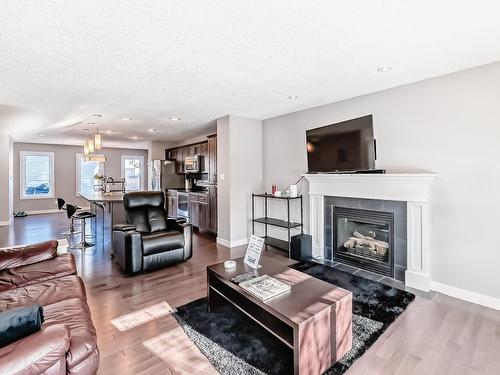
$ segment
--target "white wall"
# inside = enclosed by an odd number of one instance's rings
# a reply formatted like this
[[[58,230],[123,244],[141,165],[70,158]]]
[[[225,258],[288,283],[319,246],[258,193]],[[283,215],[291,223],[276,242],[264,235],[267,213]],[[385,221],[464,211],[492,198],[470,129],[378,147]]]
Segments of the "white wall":
[[[495,239],[500,223],[500,158],[499,154],[500,128],[500,62],[456,73],[270,119],[263,122],[263,165],[264,185],[268,191],[272,183],[284,185],[291,183],[307,170],[305,143],[305,130],[373,113],[375,135],[377,139],[378,159],[376,166],[391,171],[430,171],[438,173],[439,177],[433,185],[432,246],[432,278],[436,282],[500,299],[500,248]],[[306,195],[306,222],[308,222],[308,208]]]
[[[217,236],[221,239],[230,242],[230,185],[231,181],[230,162],[230,139],[229,116],[226,116],[217,120],[217,192],[218,196],[217,199],[218,217]]]
[[[148,161],[155,160],[164,160],[165,158],[165,149],[167,149],[171,147],[172,143],[170,142],[151,141],[149,142],[148,143]]]
[[[230,115],[217,120],[218,164],[218,202],[219,206],[218,213],[218,238],[223,240],[231,246],[236,246],[246,243],[251,233],[251,194],[262,190],[262,121]]]
[[[170,145],[169,148],[178,147],[198,143],[205,142],[209,139],[207,137],[217,133],[217,129],[213,129],[215,130],[206,133],[180,141],[175,142]]]
[[[11,223],[13,215],[12,216],[13,210],[13,141],[11,136],[7,134],[0,134],[0,225],[7,225]]]
[[[248,118],[239,117],[230,115],[230,147],[231,169],[230,205],[231,207],[231,242],[245,242],[251,236],[251,194],[262,191],[262,121]]]

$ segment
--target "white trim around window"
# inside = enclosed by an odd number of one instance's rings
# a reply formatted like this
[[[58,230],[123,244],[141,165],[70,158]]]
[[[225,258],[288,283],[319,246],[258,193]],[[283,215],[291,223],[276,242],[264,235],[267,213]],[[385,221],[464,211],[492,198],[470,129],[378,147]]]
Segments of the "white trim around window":
[[[53,199],[55,195],[54,192],[55,188],[54,167],[54,152],[20,151],[20,200],[39,199]],[[27,184],[32,186],[27,186],[26,165],[26,159],[31,156],[43,156],[48,157],[48,170],[45,177],[41,177],[40,183],[32,181]],[[36,191],[43,185],[48,185],[42,187],[43,191],[41,193]],[[28,188],[33,188],[33,193],[27,193]],[[27,180],[33,180],[35,176],[31,176]]]
[[[126,183],[124,188],[128,191],[140,190],[144,190],[145,169],[144,166],[144,156],[140,155],[122,155],[121,158],[121,177],[122,179],[126,179],[125,174],[125,161],[130,159],[135,160],[135,159],[139,160],[140,166],[139,165],[140,172],[139,183],[139,187],[138,189],[134,189],[130,190]]]

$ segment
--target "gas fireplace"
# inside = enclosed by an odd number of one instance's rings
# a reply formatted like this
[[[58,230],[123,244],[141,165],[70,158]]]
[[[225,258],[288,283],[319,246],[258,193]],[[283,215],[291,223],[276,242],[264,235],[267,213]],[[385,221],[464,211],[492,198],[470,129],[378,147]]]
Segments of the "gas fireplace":
[[[394,217],[393,213],[340,207],[333,207],[333,221],[334,225],[333,242],[334,260],[392,277],[394,273],[393,268],[394,261],[393,246],[393,225]]]
[[[404,202],[335,197],[325,197],[325,237],[326,241],[325,252],[326,259],[346,264],[382,275],[404,281],[404,272],[406,268],[406,206]]]

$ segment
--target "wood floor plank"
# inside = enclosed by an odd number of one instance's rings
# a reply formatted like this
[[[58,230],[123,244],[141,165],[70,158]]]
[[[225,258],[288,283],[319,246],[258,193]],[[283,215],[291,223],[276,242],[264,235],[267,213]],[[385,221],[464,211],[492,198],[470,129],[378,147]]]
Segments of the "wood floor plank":
[[[118,330],[111,324],[111,320],[129,313],[140,310],[164,301],[174,308],[206,296],[206,266],[234,257],[236,253],[216,243],[212,237],[196,233],[193,240],[194,252],[193,258],[186,262],[151,273],[132,276],[123,275],[107,253],[99,253],[92,249],[83,255],[78,251],[74,252],[79,274],[84,279],[93,320],[97,330],[101,358],[99,374],[130,374],[153,375],[196,374],[218,374],[179,326],[174,317],[167,315],[122,332]],[[500,312],[439,294],[430,300],[418,298],[405,311],[348,371],[346,375],[380,375],[384,374],[419,375],[467,374],[471,375],[500,374]],[[31,243],[45,240],[62,238],[60,233],[67,230],[68,222],[64,214],[50,214],[16,218],[12,226],[0,228],[0,247]],[[292,262],[280,252],[269,250],[264,255],[288,264]],[[157,345],[147,348],[149,342]],[[241,253],[241,248],[235,251]]]

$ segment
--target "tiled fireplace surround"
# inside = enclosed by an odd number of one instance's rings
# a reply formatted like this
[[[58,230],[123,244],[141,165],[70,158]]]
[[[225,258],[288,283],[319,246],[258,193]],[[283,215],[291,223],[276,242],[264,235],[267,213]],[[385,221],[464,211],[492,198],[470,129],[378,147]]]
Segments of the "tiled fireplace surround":
[[[424,291],[430,291],[431,276],[430,261],[431,254],[430,243],[430,216],[431,201],[430,186],[436,175],[432,174],[388,173],[384,174],[308,174],[304,175],[309,182],[310,212],[310,230],[313,240],[313,253],[314,257],[328,258],[331,253],[331,245],[324,246],[332,241],[328,233],[330,225],[325,221],[331,216],[324,210],[332,205],[345,207],[370,209],[378,211],[393,212],[400,217],[402,213],[406,213],[406,220],[400,222],[406,221],[406,239],[397,243],[399,254],[395,254],[395,273],[399,272],[396,278],[404,281],[406,286]],[[406,204],[406,210],[402,209]]]

